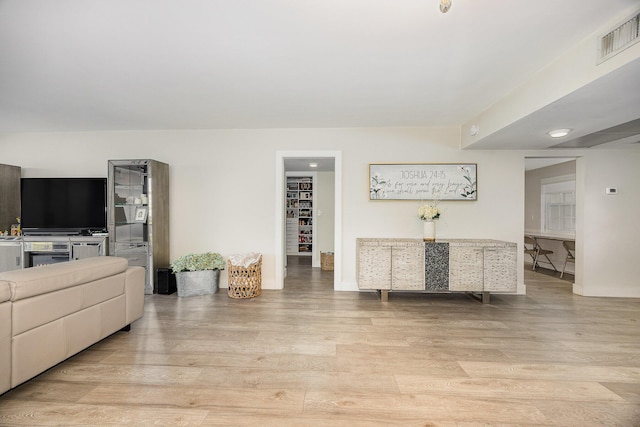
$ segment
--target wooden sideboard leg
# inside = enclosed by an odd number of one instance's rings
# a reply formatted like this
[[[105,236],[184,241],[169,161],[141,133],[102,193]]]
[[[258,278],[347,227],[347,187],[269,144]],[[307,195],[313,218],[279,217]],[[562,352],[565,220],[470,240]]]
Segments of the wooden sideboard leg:
[[[383,302],[388,302],[388,290],[376,290],[376,292],[382,303]]]
[[[490,292],[486,291],[478,292],[470,291],[472,292],[466,292],[466,295],[467,294],[484,304],[489,304],[490,302]]]
[[[490,304],[490,292],[482,292],[482,303],[485,304]]]

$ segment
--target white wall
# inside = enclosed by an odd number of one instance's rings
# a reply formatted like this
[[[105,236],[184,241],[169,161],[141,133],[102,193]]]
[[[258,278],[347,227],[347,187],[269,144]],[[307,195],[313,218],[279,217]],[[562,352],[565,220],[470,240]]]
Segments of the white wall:
[[[640,228],[637,221],[640,216],[640,195],[637,190],[640,179],[640,150],[609,151],[591,150],[577,162],[577,177],[584,180],[584,197],[579,203],[578,219],[584,219],[576,224],[578,235],[583,237],[577,241],[576,262],[577,275],[576,282],[582,285],[575,290],[583,295],[599,296],[640,297],[640,257],[638,253],[638,244],[640,240]],[[607,187],[616,187],[619,193],[614,196],[604,194]]]
[[[317,189],[314,202],[317,207],[315,222],[316,226],[316,239],[314,243],[320,252],[334,251],[334,229],[335,225],[334,221],[335,197],[334,185],[335,181],[335,176],[334,172],[317,172]]]
[[[107,176],[107,159],[151,158],[169,163],[171,178],[171,258],[190,252],[212,250],[226,255],[254,250],[264,254],[263,288],[275,288],[276,172],[275,153],[280,150],[337,150],[342,152],[342,266],[339,289],[356,289],[355,272],[355,239],[359,237],[421,237],[421,223],[417,218],[418,201],[368,201],[368,163],[388,162],[474,162],[478,164],[478,202],[442,202],[443,214],[438,224],[438,236],[454,238],[492,238],[522,243],[524,224],[524,156],[537,153],[513,151],[462,151],[458,150],[459,130],[455,128],[368,128],[364,129],[307,129],[53,133],[0,135],[0,150],[3,154],[3,162],[22,166],[24,176]],[[638,196],[621,183],[640,182],[637,157],[621,151],[588,156],[585,161],[589,176],[585,183],[585,206],[592,210],[582,227],[592,233],[602,225],[620,239],[614,244],[628,247],[638,242],[637,230],[633,240],[627,226],[623,228],[617,218],[638,214]],[[616,271],[613,289],[606,280],[602,260],[611,260],[605,249],[590,245],[582,249],[586,261],[593,262],[584,278],[585,292],[640,295],[634,281],[638,276],[637,268],[615,260]],[[619,181],[621,193],[615,201],[607,201],[605,218],[595,215],[604,185],[613,186]],[[519,269],[519,292],[524,293],[523,270]],[[523,264],[523,253],[519,250],[519,264]],[[612,245],[607,237],[599,243]],[[620,162],[633,171],[623,171]],[[223,274],[221,278],[225,287],[227,276]]]

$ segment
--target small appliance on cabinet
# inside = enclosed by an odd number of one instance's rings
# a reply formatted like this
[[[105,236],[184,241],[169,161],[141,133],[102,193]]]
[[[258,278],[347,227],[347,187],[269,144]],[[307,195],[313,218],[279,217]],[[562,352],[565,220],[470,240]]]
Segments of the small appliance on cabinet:
[[[156,269],[166,267],[170,264],[169,251],[169,165],[155,160],[142,159],[138,160],[108,160],[109,173],[108,204],[109,209],[108,224],[110,254],[128,259],[130,264],[144,267],[146,271],[145,294],[158,293],[154,278]]]

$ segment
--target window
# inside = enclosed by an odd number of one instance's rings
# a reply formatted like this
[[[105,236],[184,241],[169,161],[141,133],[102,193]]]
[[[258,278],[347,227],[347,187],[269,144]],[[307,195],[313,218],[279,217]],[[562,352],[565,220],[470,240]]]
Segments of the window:
[[[564,232],[575,232],[576,211],[575,174],[548,179],[542,181],[541,192],[541,209],[542,229],[547,231]]]

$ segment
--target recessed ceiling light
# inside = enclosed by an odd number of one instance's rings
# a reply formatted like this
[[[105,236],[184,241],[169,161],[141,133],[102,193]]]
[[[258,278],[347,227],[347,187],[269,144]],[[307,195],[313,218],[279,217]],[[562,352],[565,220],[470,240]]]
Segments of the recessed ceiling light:
[[[571,131],[571,129],[567,129],[566,128],[562,129],[558,129],[548,132],[548,135],[553,138],[561,138],[567,136]]]
[[[309,162],[309,167],[313,168],[317,168],[318,167],[318,163],[312,162],[310,164]]]

